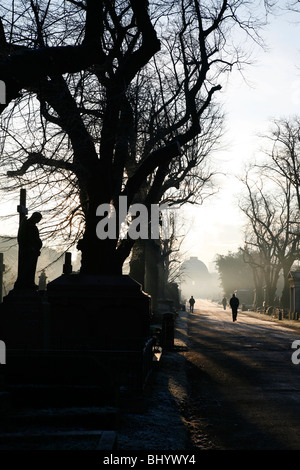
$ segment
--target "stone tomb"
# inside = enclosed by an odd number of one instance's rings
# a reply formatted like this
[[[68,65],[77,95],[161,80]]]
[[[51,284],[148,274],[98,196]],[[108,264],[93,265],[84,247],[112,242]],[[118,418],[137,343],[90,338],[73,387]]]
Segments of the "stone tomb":
[[[103,370],[110,372],[113,380],[117,386],[124,386],[128,388],[141,389],[152,367],[152,343],[150,332],[151,298],[141,290],[141,285],[128,276],[85,276],[78,274],[64,274],[48,284],[46,292],[22,291],[13,291],[4,299],[4,303],[0,306],[0,326],[1,336],[7,347],[7,368],[13,364],[13,375],[17,377],[24,367],[35,370],[37,383],[39,375],[45,381],[45,370],[49,369],[55,355],[55,367],[64,367],[66,356],[73,352],[75,371],[78,357],[83,357],[87,364],[92,356],[100,364],[99,373]],[[40,358],[37,363],[36,357]]]
[[[5,342],[7,349],[20,349],[24,350],[35,349],[46,349],[49,345],[48,339],[49,331],[48,327],[49,311],[49,305],[46,298],[42,292],[24,289],[17,290],[13,289],[8,295],[3,298],[3,302],[0,306],[0,336]]]
[[[49,283],[47,287],[47,293],[23,290],[12,291],[4,298],[4,302],[1,306],[1,334],[9,348],[60,349],[64,348],[95,349],[134,349],[144,344],[149,337],[151,312],[150,303],[150,297],[142,291],[140,285],[128,276],[83,276],[76,274],[64,275]]]
[[[56,347],[83,347],[91,349],[135,349],[142,346],[149,337],[151,308],[150,307],[150,297],[141,290],[141,286],[129,276],[125,275],[119,276],[89,276],[77,274],[63,275],[47,285],[47,297],[50,307],[50,343]]]

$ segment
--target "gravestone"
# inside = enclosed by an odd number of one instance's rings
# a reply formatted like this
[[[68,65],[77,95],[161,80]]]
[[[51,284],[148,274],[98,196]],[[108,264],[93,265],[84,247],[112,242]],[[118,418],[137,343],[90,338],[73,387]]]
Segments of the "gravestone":
[[[74,273],[75,274],[64,274],[47,285],[47,296],[50,307],[51,332],[53,343],[62,347],[85,347],[93,349],[118,350],[133,350],[142,346],[149,337],[151,312],[150,303],[150,297],[141,291],[141,286],[129,276],[125,275],[117,276],[91,276]]]
[[[71,274],[72,272],[72,267],[71,258],[71,254],[70,252],[66,252],[65,255],[65,261],[63,267],[63,273],[66,274]]]
[[[47,297],[49,305],[49,333],[50,347],[57,350],[90,352],[92,356],[98,358],[104,368],[110,371],[112,379],[116,385],[124,390],[142,389],[148,376],[152,369],[153,347],[150,332],[151,298],[141,290],[141,286],[128,275],[110,276],[83,275],[78,273],[64,274],[47,285]]]

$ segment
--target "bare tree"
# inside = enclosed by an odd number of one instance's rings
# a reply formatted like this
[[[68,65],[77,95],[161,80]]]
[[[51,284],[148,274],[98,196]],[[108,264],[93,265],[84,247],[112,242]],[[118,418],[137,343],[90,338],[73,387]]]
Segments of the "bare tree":
[[[227,255],[222,255],[218,254],[216,258],[216,264],[219,275],[220,282],[224,292],[225,296],[230,298],[233,292],[237,290],[246,289],[250,290],[254,289],[254,286],[251,267],[246,263],[243,254],[243,252],[240,248],[236,253],[228,252]]]
[[[181,265],[183,261],[182,244],[185,238],[187,232],[186,223],[183,219],[179,220],[176,216],[176,213],[172,212],[169,217],[170,219],[170,236],[165,239],[160,239],[160,251],[163,271],[164,277],[164,284],[178,282],[182,281],[182,274]]]
[[[266,288],[266,305],[273,305],[280,272],[282,269],[285,283],[281,298],[282,305],[286,307],[288,303],[288,274],[292,265],[299,255],[299,234],[294,233],[295,227],[298,223],[299,211],[291,190],[291,184],[290,180],[272,179],[273,184],[272,191],[264,188],[263,176],[259,177],[256,173],[254,184],[247,173],[244,182],[248,194],[240,203],[240,207],[248,219],[249,223],[246,230],[245,247],[245,259],[253,268],[255,275],[259,277],[259,270],[263,273],[263,277]]]
[[[267,145],[264,149],[264,152],[267,157],[266,161],[262,164],[260,166],[263,170],[270,178],[273,175],[288,181],[296,196],[299,209],[300,211],[300,125],[300,118],[297,116],[289,118],[283,118],[273,121],[270,131],[267,135],[261,136],[267,141]]]
[[[126,196],[128,206],[137,200],[147,206],[162,201],[163,194],[174,200],[174,190],[180,189],[182,203],[193,194],[196,199],[206,178],[195,170],[203,154],[203,142],[207,143],[207,151],[211,150],[211,136],[220,134],[220,118],[213,103],[214,94],[220,90],[224,75],[244,60],[239,45],[232,42],[234,28],[258,41],[258,17],[254,16],[255,2],[220,1],[203,4],[196,0],[164,0],[159,2],[143,0],[29,1],[17,0],[0,7],[3,73],[0,77],[7,81],[9,105],[2,114],[2,147],[1,166],[17,185],[33,185],[33,205],[48,203],[50,228],[57,227],[57,217],[72,238],[75,226],[82,237],[79,247],[82,252],[82,273],[119,273],[134,243],[132,238],[99,240],[96,234],[98,205],[112,203],[118,215],[118,199],[120,195]],[[5,177],[1,187],[6,191],[11,188]],[[181,186],[188,180],[193,188]],[[193,178],[186,179],[194,171]]]
[[[252,271],[255,293],[253,303],[253,308],[262,308],[264,300],[264,295],[263,288],[265,285],[265,278],[263,268],[264,265],[262,260],[263,256],[262,252],[255,250],[253,247],[245,245],[241,250],[243,256],[244,262],[248,264]]]

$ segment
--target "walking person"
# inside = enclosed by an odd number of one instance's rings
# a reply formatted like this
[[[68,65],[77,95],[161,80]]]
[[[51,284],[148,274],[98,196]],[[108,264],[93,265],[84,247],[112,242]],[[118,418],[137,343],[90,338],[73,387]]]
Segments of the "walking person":
[[[237,318],[237,314],[239,303],[239,299],[233,294],[230,300],[230,306],[232,310],[232,316],[233,322],[235,322]]]
[[[227,300],[225,296],[224,296],[222,300],[222,302],[224,310],[226,310]]]
[[[189,300],[190,308],[190,312],[193,312],[194,310],[195,299],[194,299],[192,295],[191,298]]]

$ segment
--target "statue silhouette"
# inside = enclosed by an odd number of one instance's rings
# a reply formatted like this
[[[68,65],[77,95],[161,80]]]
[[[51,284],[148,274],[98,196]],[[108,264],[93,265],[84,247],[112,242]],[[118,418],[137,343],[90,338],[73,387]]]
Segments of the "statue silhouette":
[[[17,289],[38,289],[38,287],[35,283],[35,276],[37,261],[40,254],[40,250],[42,246],[42,242],[40,238],[38,229],[36,225],[42,219],[42,215],[38,212],[34,212],[29,219],[24,218],[20,225],[18,233],[19,254],[18,273],[18,277],[14,287]]]

